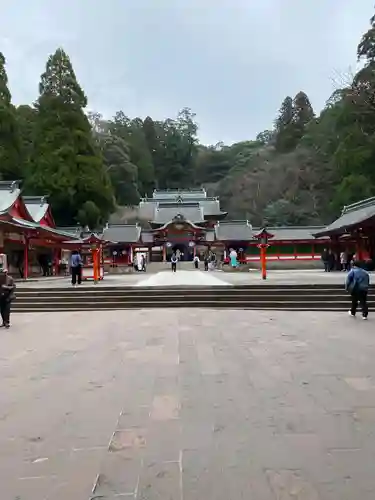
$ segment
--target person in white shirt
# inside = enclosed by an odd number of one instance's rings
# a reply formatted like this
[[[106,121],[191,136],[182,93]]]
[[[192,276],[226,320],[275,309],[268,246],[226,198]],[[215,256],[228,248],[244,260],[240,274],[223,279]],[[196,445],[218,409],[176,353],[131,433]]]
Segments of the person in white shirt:
[[[200,260],[198,255],[195,255],[194,259],[193,260],[195,268],[196,269],[200,268],[199,267],[199,264]]]

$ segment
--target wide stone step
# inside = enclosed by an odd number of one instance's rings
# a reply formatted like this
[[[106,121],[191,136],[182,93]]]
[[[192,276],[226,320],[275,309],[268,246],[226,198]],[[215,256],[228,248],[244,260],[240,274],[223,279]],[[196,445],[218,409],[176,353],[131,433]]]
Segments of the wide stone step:
[[[29,303],[73,303],[78,304],[81,302],[99,303],[116,302],[128,302],[139,301],[137,302],[152,301],[157,302],[171,300],[189,301],[210,300],[224,301],[228,300],[233,301],[238,301],[267,302],[275,300],[296,301],[305,301],[310,302],[315,300],[324,301],[334,301],[341,300],[348,301],[348,295],[343,293],[342,294],[336,293],[329,294],[325,293],[311,293],[302,295],[297,293],[283,294],[271,293],[267,295],[247,294],[248,293],[234,294],[227,293],[223,294],[208,293],[202,293],[190,294],[178,296],[172,293],[166,294],[141,294],[136,296],[129,294],[106,295],[102,294],[94,296],[63,296],[59,295],[39,296],[19,296],[13,305]],[[368,303],[372,302],[371,296]]]
[[[53,310],[92,310],[111,309],[115,310],[124,309],[175,308],[232,308],[255,309],[282,309],[287,310],[302,309],[311,310],[309,309],[346,310],[350,307],[347,300],[327,301],[314,300],[309,302],[301,301],[276,300],[268,301],[253,301],[231,300],[219,301],[215,300],[185,301],[178,300],[158,301],[148,301],[105,302],[92,304],[92,302],[70,303],[59,302],[39,303],[35,303],[31,302],[17,305],[15,304],[13,310],[16,311],[25,309],[34,311]],[[370,310],[375,310],[375,302],[370,302]]]
[[[296,287],[292,286],[288,287],[275,287],[267,286],[263,287],[247,286],[241,287],[237,286],[213,287],[203,287],[199,286],[197,287],[101,287],[83,287],[71,289],[72,288],[54,288],[50,289],[38,288],[27,288],[17,289],[17,296],[48,296],[52,295],[67,296],[86,296],[113,295],[124,294],[141,295],[145,293],[154,294],[167,294],[183,295],[199,293],[208,293],[223,294],[227,293],[236,294],[246,293],[251,294],[268,295],[271,293],[282,293],[305,294],[324,292],[327,293],[347,293],[342,286],[324,286]],[[370,289],[370,294],[375,291],[375,289]]]
[[[274,284],[234,285],[226,285],[204,286],[200,285],[196,286],[189,285],[185,286],[178,285],[172,286],[108,286],[101,284],[97,286],[92,286],[83,285],[76,288],[70,287],[55,287],[35,286],[31,287],[17,286],[17,294],[24,293],[44,293],[48,294],[56,292],[65,294],[92,293],[97,293],[104,291],[107,293],[115,291],[121,292],[126,291],[130,291],[137,293],[145,290],[150,291],[168,291],[172,290],[177,293],[186,291],[211,290],[219,291],[224,290],[249,290],[262,292],[266,293],[271,290],[299,290],[297,291],[311,290],[315,291],[322,290],[339,290],[344,291],[344,284],[312,284],[308,285],[300,284]],[[375,291],[375,286],[370,286],[370,293]]]

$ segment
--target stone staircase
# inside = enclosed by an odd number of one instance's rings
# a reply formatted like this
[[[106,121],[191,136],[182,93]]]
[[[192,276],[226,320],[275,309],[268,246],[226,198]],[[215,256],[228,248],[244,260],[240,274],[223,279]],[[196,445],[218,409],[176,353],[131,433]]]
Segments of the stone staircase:
[[[315,311],[343,311],[348,310],[350,301],[348,295],[343,289],[342,285],[264,285],[196,287],[151,287],[105,286],[100,284],[96,286],[83,286],[74,289],[70,288],[22,287],[17,288],[17,299],[13,304],[13,312],[64,311],[83,311],[155,308],[180,308],[185,307],[243,309],[258,309]],[[375,287],[371,288],[369,296],[370,311],[375,309]]]

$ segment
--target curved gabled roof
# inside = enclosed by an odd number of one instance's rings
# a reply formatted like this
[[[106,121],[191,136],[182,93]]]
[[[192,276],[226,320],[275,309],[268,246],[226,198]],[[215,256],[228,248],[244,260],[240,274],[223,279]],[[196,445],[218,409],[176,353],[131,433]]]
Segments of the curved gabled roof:
[[[249,221],[245,220],[238,221],[226,221],[220,222],[215,225],[215,235],[217,240],[228,241],[251,241],[253,238],[253,229]]]
[[[21,191],[19,187],[19,181],[0,181],[0,215],[3,215],[9,212],[18,199],[20,195]]]
[[[104,228],[102,236],[104,240],[109,241],[115,243],[131,243],[140,241],[141,231],[141,227],[137,224],[109,224]]]
[[[163,225],[168,223],[176,217],[180,216],[194,223],[199,223],[204,222],[204,217],[202,208],[199,203],[186,203],[182,205],[177,203],[173,204],[165,204],[159,203],[155,211],[154,216],[152,223],[157,224]]]
[[[328,226],[321,230],[314,233],[314,237],[329,236],[335,234],[342,234],[354,227],[375,218],[375,197],[366,199],[348,206],[344,207],[340,217]]]
[[[27,209],[31,216],[34,221],[38,223],[45,217],[48,212],[49,206],[45,196],[23,196],[24,201]]]

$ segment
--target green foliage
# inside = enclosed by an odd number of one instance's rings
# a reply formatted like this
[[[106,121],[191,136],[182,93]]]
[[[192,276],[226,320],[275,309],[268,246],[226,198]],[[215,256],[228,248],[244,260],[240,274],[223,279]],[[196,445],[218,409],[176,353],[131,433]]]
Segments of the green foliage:
[[[351,174],[343,178],[336,191],[333,201],[333,205],[335,209],[340,210],[345,205],[351,204],[370,197],[374,195],[374,190],[372,182],[366,177],[362,175]]]
[[[96,229],[101,220],[101,214],[100,210],[94,202],[89,200],[85,202],[79,210],[77,217],[77,222],[83,227],[88,227],[92,232]]]
[[[285,199],[280,199],[267,205],[264,210],[263,214],[264,220],[266,220],[268,225],[275,226],[285,226],[292,225],[297,226],[303,224],[306,219],[309,215],[302,210],[298,205],[289,200]]]
[[[36,109],[27,105],[20,105],[16,110],[16,117],[18,129],[20,137],[21,155],[20,163],[22,168],[23,177],[29,171],[31,158],[33,149],[35,129],[38,116]],[[12,171],[9,177],[14,178],[14,171],[12,167]]]
[[[130,120],[122,111],[115,114],[113,121],[109,122],[109,129],[111,134],[119,138],[128,145],[129,162],[137,167],[137,189],[139,193],[146,194],[151,194],[154,187],[155,177],[153,158],[148,146],[143,127],[143,122],[139,119]],[[132,203],[132,197],[125,203],[128,205]]]
[[[281,106],[278,117],[275,122],[275,147],[280,152],[286,152],[294,150],[298,143],[305,133],[306,128],[314,117],[314,113],[309,99],[305,93],[301,91],[297,94],[293,100],[289,96],[285,98]]]
[[[107,171],[110,177],[118,205],[135,205],[139,203],[140,196],[138,189],[138,170],[137,166],[130,162],[130,157],[129,148],[126,142],[119,137],[109,135],[105,141],[103,147],[103,156]]]
[[[21,146],[16,117],[15,109],[11,103],[11,95],[8,86],[8,80],[5,65],[6,63],[4,55],[0,52],[0,175],[4,180],[21,179],[23,175],[21,160]]]
[[[102,157],[95,144],[89,121],[83,111],[86,102],[86,98],[76,79],[70,60],[62,49],[58,49],[48,60],[46,70],[41,79],[40,89],[41,93],[36,106],[38,117],[35,129],[34,144],[31,160],[31,167],[26,178],[26,190],[31,193],[48,194],[54,209],[55,217],[59,224],[68,224],[77,218],[80,209],[87,201],[91,201],[100,209],[101,219],[105,220],[113,208],[113,193],[109,177],[103,166]]]
[[[370,20],[371,27],[363,36],[358,46],[357,51],[358,59],[365,59],[367,64],[375,61],[375,14]]]
[[[272,144],[275,138],[275,131],[271,130],[267,130],[260,132],[256,137],[256,141],[264,145]]]

